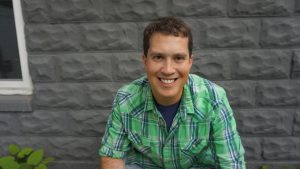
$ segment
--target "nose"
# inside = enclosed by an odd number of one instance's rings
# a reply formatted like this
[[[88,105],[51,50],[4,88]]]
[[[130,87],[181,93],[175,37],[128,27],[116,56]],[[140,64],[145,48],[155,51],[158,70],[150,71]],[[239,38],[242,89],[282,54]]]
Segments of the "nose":
[[[170,75],[176,72],[175,71],[175,70],[171,60],[167,59],[164,63],[162,67],[161,72],[166,75]]]

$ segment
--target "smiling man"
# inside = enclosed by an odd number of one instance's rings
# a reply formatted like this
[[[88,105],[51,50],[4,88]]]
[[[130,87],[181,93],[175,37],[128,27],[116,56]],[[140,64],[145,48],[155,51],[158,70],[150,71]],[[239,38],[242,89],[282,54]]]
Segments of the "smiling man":
[[[189,73],[192,65],[193,59],[192,51],[193,43],[191,32],[189,27],[180,19],[171,17],[166,17],[154,21],[147,26],[144,31],[143,47],[144,49],[143,62],[147,76],[143,77],[134,81],[130,84],[124,86],[118,91],[114,101],[112,111],[108,121],[105,134],[103,137],[101,147],[99,151],[101,169],[187,169],[191,168],[206,169],[216,168],[229,169],[241,169],[245,168],[244,156],[244,151],[236,126],[232,111],[229,104],[224,90],[220,87],[210,81],[195,75]]]

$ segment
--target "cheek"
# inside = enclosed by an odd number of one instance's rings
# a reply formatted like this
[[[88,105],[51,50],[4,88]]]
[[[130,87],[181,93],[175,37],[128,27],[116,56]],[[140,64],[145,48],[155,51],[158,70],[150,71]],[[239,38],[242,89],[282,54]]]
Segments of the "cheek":
[[[159,72],[159,70],[160,70],[158,65],[154,64],[148,64],[146,68],[147,73],[150,74],[155,74]]]
[[[190,71],[190,67],[189,66],[185,66],[180,69],[180,73],[185,76],[187,76],[188,75]]]

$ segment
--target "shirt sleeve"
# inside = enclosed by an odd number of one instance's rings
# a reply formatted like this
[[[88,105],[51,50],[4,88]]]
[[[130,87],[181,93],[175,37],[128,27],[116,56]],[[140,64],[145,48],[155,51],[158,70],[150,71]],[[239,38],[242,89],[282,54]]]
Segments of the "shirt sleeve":
[[[212,131],[211,136],[215,158],[218,164],[219,168],[224,169],[245,169],[244,153],[244,149],[242,145],[240,137],[237,131],[235,119],[234,119],[232,110],[227,99],[225,91],[221,87],[221,91],[219,93],[219,103],[216,103],[215,112],[215,117],[212,123]]]
[[[99,155],[101,156],[105,156],[115,158],[124,158],[124,157],[126,153],[129,149],[129,141],[124,127],[123,126],[120,109],[119,106],[117,96],[114,102],[111,115],[110,115],[106,126],[106,130],[104,135],[102,139],[101,146],[99,150]]]

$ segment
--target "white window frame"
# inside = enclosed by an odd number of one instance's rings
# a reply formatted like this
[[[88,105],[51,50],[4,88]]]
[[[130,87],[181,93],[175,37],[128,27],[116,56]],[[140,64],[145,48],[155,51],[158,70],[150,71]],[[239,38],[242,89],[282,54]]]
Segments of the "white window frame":
[[[21,70],[22,72],[22,79],[0,79],[0,95],[31,95],[33,90],[33,86],[31,80],[28,67],[28,56],[25,45],[26,44],[25,40],[24,27],[24,22],[22,13],[21,4],[20,0],[12,0],[13,4],[13,8],[14,14],[15,23],[17,38],[19,53]]]

